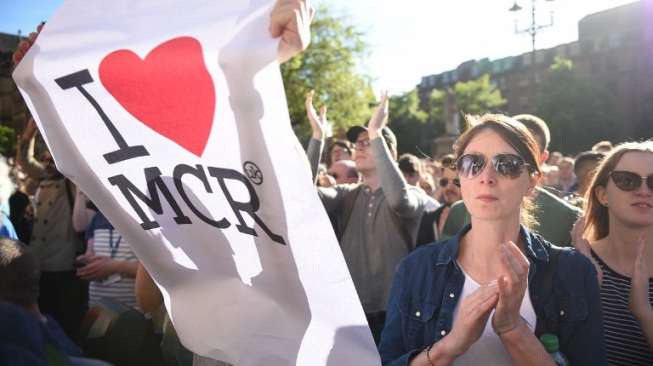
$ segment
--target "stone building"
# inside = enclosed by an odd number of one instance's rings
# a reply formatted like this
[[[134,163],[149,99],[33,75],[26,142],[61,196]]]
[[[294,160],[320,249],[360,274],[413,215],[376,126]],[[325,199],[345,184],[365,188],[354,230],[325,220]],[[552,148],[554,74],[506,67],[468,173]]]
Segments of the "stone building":
[[[457,68],[434,75],[424,76],[417,87],[420,96],[424,101],[433,89],[446,90],[457,82],[473,80],[484,74],[489,74],[493,83],[501,90],[502,96],[508,101],[503,111],[510,115],[533,112],[538,82],[557,57],[571,59],[578,71],[590,75],[614,90],[617,97],[616,104],[623,119],[622,124],[625,135],[634,138],[653,135],[653,26],[646,22],[646,14],[653,15],[653,5],[647,9],[644,0],[588,15],[579,21],[579,40],[549,48],[494,60],[484,59],[467,61],[461,64]],[[459,113],[452,98],[446,98],[448,106],[444,108],[444,120],[453,125]],[[435,156],[446,153],[447,143],[454,136],[447,135],[434,142]]]

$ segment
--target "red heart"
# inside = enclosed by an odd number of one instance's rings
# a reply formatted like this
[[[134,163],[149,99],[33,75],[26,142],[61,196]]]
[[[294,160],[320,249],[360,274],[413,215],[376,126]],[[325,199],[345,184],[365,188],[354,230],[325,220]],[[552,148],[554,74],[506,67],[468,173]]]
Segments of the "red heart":
[[[205,148],[212,125],[215,108],[215,91],[212,79],[204,63],[201,45],[196,39],[189,37],[179,37],[162,43],[148,53],[144,60],[130,50],[119,50],[106,55],[99,66],[99,74],[102,83],[109,93],[134,117],[155,131],[171,140],[197,156],[201,156]]]

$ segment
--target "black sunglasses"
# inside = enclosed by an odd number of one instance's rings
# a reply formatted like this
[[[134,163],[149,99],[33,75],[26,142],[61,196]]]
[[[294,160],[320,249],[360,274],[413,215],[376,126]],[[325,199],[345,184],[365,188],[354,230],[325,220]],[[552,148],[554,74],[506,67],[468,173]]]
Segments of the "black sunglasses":
[[[493,157],[490,160],[493,167],[498,174],[504,177],[515,179],[521,176],[525,168],[530,167],[530,164],[526,163],[523,158],[515,154],[498,154]],[[479,175],[484,169],[488,160],[484,155],[478,154],[465,154],[456,160],[456,167],[459,175],[470,179]]]
[[[624,191],[633,191],[639,189],[645,180],[648,188],[653,192],[653,174],[646,177],[641,176],[633,172],[625,171],[612,171],[610,175],[613,181],[618,188]]]
[[[447,187],[450,181],[448,178],[444,177],[439,180],[439,184],[442,188]],[[459,178],[454,178],[450,180],[455,186],[460,187],[460,182]]]

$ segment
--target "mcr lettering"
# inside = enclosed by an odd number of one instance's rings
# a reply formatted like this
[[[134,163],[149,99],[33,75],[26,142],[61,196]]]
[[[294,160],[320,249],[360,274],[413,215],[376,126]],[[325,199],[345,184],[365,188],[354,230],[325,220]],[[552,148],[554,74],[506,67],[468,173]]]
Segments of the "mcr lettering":
[[[283,245],[287,244],[283,237],[274,233],[257,214],[260,202],[253,185],[244,174],[236,170],[217,167],[206,167],[199,165],[178,164],[171,172],[175,188],[190,211],[203,222],[222,230],[229,228],[232,224],[224,217],[218,220],[209,217],[194,205],[183,185],[182,178],[191,177],[201,182],[207,193],[214,193],[209,181],[215,179],[238,222],[234,226],[241,233],[257,237],[256,229],[247,225],[242,214],[248,214],[272,241]],[[162,171],[157,167],[148,167],[143,169],[148,191],[143,193],[125,176],[121,174],[109,177],[107,182],[117,187],[141,221],[140,225],[145,231],[160,227],[158,222],[146,214],[143,204],[158,215],[164,215],[164,210],[161,199],[162,196],[174,212],[174,221],[180,225],[192,224],[191,218],[186,215],[162,178]],[[56,84],[64,90],[76,89],[87,100],[97,113],[117,145],[117,150],[102,154],[109,165],[151,155],[144,145],[129,145],[94,97],[83,86],[95,82],[87,69],[55,79]],[[237,201],[229,190],[227,181],[240,183],[248,190],[250,200],[246,202]]]

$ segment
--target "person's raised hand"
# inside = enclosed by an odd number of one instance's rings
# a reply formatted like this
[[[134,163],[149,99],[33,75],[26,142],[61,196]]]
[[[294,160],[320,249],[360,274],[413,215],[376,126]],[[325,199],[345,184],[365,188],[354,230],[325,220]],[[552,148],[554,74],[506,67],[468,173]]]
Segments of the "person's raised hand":
[[[26,39],[20,41],[15,51],[12,56],[12,60],[16,66],[23,58],[27,52],[32,46],[43,28],[44,23],[40,23],[37,27],[36,31],[31,33]]]
[[[327,112],[326,106],[322,106],[320,109],[319,115],[316,111],[313,104],[313,98],[315,94],[315,90],[312,90],[306,95],[305,106],[307,112],[307,116],[311,125],[313,139],[322,140],[325,135],[325,130],[327,125],[326,110]]]
[[[585,217],[580,217],[575,223],[573,227],[571,232],[572,246],[579,252],[587,257],[591,261],[594,266],[597,273],[597,278],[600,286],[601,282],[602,284],[603,273],[600,266],[596,260],[592,257],[591,253],[591,249],[589,241],[585,239],[583,235],[585,227]]]
[[[35,122],[33,118],[29,117],[25,126],[25,128],[20,136],[20,140],[21,139],[23,143],[28,143],[36,134],[38,130]]]
[[[277,0],[270,14],[269,32],[273,38],[280,37],[277,59],[279,63],[285,62],[308,47],[311,38],[310,25],[315,14],[315,10],[310,4],[309,0]]]
[[[387,125],[388,121],[389,98],[387,89],[382,92],[379,104],[369,121],[368,126],[368,133],[370,140],[374,139],[381,135],[381,130]]]
[[[653,319],[653,309],[650,304],[649,299],[649,272],[648,265],[646,262],[645,250],[646,246],[646,237],[641,235],[638,240],[638,247],[637,256],[634,265],[631,283],[629,302],[630,309],[633,314],[640,322],[644,319]]]
[[[496,334],[500,335],[517,328],[523,320],[520,314],[521,305],[527,288],[529,267],[529,263],[527,259],[518,247],[512,242],[499,244],[499,256],[502,266],[502,275],[497,279],[499,296],[495,310],[492,319],[492,326]]]
[[[455,318],[451,332],[440,341],[444,343],[453,357],[458,357],[467,351],[481,336],[485,328],[491,312],[497,303],[498,299],[498,288],[495,282],[482,286],[461,301],[457,316]]]

